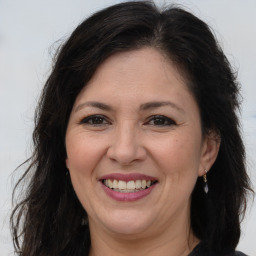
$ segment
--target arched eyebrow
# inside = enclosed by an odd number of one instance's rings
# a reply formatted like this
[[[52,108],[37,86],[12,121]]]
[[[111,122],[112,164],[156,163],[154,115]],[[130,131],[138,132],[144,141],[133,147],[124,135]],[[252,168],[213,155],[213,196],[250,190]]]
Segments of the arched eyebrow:
[[[149,102],[141,104],[139,109],[141,110],[139,111],[144,111],[159,108],[165,106],[169,106],[179,111],[184,113],[185,112],[184,109],[183,109],[174,103],[169,101],[152,101],[154,102]],[[85,102],[81,104],[80,104],[75,108],[74,112],[76,112],[83,108],[87,106],[96,108],[107,111],[112,111],[113,109],[111,106],[101,102],[91,101],[87,102]]]
[[[147,110],[158,108],[165,106],[169,106],[181,112],[185,112],[184,109],[183,109],[174,103],[169,101],[165,101],[161,102],[151,102],[145,103],[140,106],[140,110],[144,111]]]
[[[83,108],[87,106],[92,107],[98,108],[102,110],[111,111],[112,109],[112,107],[104,103],[92,101],[88,101],[90,102],[85,102],[81,104],[80,104],[75,108],[74,112],[76,112]]]

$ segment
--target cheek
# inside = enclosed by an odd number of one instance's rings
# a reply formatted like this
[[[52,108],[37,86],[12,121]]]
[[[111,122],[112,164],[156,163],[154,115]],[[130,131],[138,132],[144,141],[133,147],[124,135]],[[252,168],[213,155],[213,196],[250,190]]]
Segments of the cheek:
[[[162,163],[168,166],[176,167],[189,165],[193,168],[194,164],[195,165],[197,166],[200,161],[200,143],[191,138],[183,136],[184,137],[178,138],[172,138],[164,140],[165,141],[155,143],[153,147],[153,154],[155,155],[155,159],[160,163]]]
[[[104,151],[102,143],[96,143],[97,140],[93,139],[85,134],[81,132],[82,133],[69,133],[66,138],[67,162],[70,174],[71,181],[76,194],[81,203],[86,210],[91,210],[91,201],[93,188],[96,186],[97,180],[97,173],[96,169],[101,160]]]
[[[162,211],[167,214],[183,207],[189,204],[189,201],[198,176],[198,171],[200,159],[200,142],[198,139],[190,138],[191,136],[182,133],[182,135],[177,133],[177,136],[170,136],[160,141],[155,142],[153,147],[152,156],[154,156],[154,161],[158,167],[161,173],[162,191],[161,201],[164,206]]]
[[[75,135],[69,134],[66,139],[67,161],[68,166],[71,174],[76,175],[83,175],[87,176],[91,174],[97,165],[101,158],[104,153],[104,147],[103,143],[97,143],[97,140],[94,139],[81,133]]]
[[[167,187],[176,193],[186,192],[186,194],[190,192],[193,188],[195,183],[198,176],[198,172],[200,164],[200,140],[194,138],[197,137],[187,136],[184,132],[182,135],[160,141],[156,142],[154,146],[154,152],[151,154],[154,155],[154,159],[157,163],[165,179]]]

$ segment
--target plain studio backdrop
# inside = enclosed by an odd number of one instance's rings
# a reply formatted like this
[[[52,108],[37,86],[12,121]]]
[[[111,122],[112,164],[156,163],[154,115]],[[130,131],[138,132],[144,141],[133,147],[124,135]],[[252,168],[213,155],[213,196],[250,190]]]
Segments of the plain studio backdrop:
[[[31,155],[31,136],[33,125],[34,110],[42,87],[51,69],[51,59],[55,49],[68,37],[73,29],[86,17],[102,8],[123,1],[106,0],[0,0],[0,118],[1,122],[0,129],[0,256],[14,255],[9,228],[9,218],[11,210],[11,195],[14,184],[18,177],[25,168],[22,168],[13,174],[16,167]],[[242,85],[242,91],[244,99],[241,116],[248,159],[248,171],[256,188],[256,84],[256,66],[255,62],[256,56],[256,0],[217,0],[213,1],[205,0],[162,1],[158,0],[156,3],[160,5],[176,3],[191,11],[209,24],[213,29],[229,60],[238,72],[238,78]],[[256,256],[256,202],[250,204],[248,213],[243,223],[242,234],[238,249],[251,256]]]

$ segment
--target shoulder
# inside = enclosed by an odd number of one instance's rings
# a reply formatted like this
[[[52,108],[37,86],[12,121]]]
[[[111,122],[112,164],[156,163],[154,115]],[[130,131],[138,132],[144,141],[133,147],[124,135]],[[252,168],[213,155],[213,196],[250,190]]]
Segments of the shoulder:
[[[211,252],[207,249],[207,245],[206,247],[202,242],[198,244],[194,249],[188,256],[218,256],[215,253]],[[247,255],[241,252],[237,251],[232,253],[231,253],[227,255],[224,256],[250,256],[248,255]]]
[[[241,252],[237,251],[238,252],[233,252],[235,253],[231,256],[249,256]]]
[[[235,252],[229,254],[226,256],[249,256],[239,251],[235,251]]]

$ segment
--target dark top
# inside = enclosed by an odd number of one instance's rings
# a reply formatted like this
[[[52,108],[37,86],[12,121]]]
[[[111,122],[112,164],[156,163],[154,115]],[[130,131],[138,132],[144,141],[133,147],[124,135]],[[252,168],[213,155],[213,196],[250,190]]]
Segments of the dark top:
[[[188,256],[218,256],[218,255],[212,252],[209,252],[209,250],[207,250],[207,248],[202,242],[198,244],[194,249]],[[241,252],[236,251],[236,252],[231,253],[227,255],[224,256],[249,256]]]

